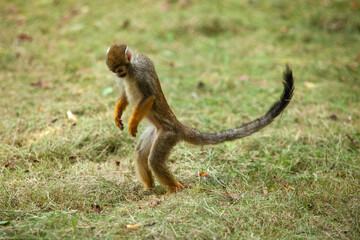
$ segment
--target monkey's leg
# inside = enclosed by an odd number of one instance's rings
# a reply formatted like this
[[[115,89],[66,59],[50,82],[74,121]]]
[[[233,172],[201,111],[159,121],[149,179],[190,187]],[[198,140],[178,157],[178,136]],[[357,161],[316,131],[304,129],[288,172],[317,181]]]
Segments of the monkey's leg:
[[[150,189],[155,187],[154,181],[150,170],[148,164],[148,159],[151,147],[153,143],[156,136],[156,131],[155,127],[151,126],[153,127],[149,127],[145,130],[141,136],[139,141],[135,148],[135,168],[136,174],[138,178],[142,183],[146,189]]]
[[[169,155],[172,148],[176,145],[177,141],[177,137],[174,133],[170,132],[159,132],[157,137],[154,142],[150,152],[149,161],[149,165],[151,170],[160,183],[168,188],[168,194],[176,192],[180,190],[180,186],[166,165],[166,161]]]
[[[122,95],[118,100],[116,105],[115,107],[114,116],[114,120],[117,127],[121,130],[125,129],[122,123],[121,118],[123,112],[128,104],[128,103],[127,99],[125,95]]]
[[[138,125],[144,116],[145,116],[152,106],[153,103],[155,99],[155,96],[152,96],[142,100],[138,105],[134,107],[131,117],[129,121],[129,133],[134,137],[136,136],[137,130]]]

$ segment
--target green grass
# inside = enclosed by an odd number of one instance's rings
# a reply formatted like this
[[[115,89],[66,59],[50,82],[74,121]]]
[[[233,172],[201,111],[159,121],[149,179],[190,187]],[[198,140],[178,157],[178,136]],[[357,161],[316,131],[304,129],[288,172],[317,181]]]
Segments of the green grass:
[[[71,1],[43,0],[33,1],[0,1],[0,239],[120,239],[190,239],[360,239],[360,233],[360,59],[360,1],[355,1],[264,1],[249,0],[205,1]],[[183,143],[175,148],[169,160],[170,167],[187,188],[181,192],[168,197],[163,196],[166,190],[159,184],[154,192],[144,192],[133,174],[133,150],[136,140],[115,127],[112,117],[117,94],[114,78],[105,65],[106,48],[116,42],[124,42],[153,59],[169,105],[183,123],[209,132],[228,129],[261,116],[280,95],[282,70],[287,62],[292,68],[296,79],[295,98],[282,115],[266,128],[248,138],[215,146],[196,147]],[[131,223],[156,224],[129,230],[124,227]],[[76,125],[66,117],[68,109],[78,118]],[[274,176],[295,189],[287,189],[275,180]],[[204,180],[196,177],[197,172],[207,172]],[[140,131],[147,123],[142,122]],[[124,117],[128,120],[129,110]],[[228,197],[226,191],[235,197]]]

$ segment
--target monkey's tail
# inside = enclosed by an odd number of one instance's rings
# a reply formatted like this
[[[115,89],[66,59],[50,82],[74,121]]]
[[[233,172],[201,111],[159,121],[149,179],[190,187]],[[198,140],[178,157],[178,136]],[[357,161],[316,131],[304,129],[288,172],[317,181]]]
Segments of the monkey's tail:
[[[287,64],[283,74],[283,85],[284,89],[282,94],[279,100],[273,104],[266,114],[261,117],[254,120],[239,127],[232,129],[215,133],[204,133],[197,130],[197,129],[184,126],[184,135],[183,139],[188,142],[193,144],[200,145],[216,144],[241,138],[248,136],[258,131],[266,126],[272,122],[286,107],[289,104],[294,92],[294,81],[292,71]]]

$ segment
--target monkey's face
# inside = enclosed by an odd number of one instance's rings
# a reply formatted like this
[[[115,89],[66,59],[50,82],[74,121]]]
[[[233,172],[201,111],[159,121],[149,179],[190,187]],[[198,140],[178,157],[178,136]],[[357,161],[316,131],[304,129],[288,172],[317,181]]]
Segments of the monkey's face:
[[[122,78],[126,77],[128,74],[128,70],[130,66],[131,55],[128,52],[128,48],[126,44],[115,44],[109,48],[107,52],[107,57],[106,62],[109,69],[116,74],[117,77]]]
[[[117,77],[122,78],[126,77],[128,73],[127,72],[127,68],[129,68],[125,65],[120,65],[122,66],[119,66],[113,71],[116,75]]]

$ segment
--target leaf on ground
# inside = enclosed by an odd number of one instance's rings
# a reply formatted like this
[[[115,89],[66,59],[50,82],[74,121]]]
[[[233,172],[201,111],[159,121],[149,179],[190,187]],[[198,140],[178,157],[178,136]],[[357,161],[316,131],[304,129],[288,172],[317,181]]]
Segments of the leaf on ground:
[[[249,80],[249,76],[246,74],[240,74],[239,76],[238,74],[238,79],[242,81],[248,81]]]
[[[14,162],[9,162],[4,165],[6,168],[14,168]]]
[[[24,33],[20,33],[20,35],[19,33],[15,40],[15,44],[18,45],[24,42],[31,42],[33,40],[32,36],[29,35]]]
[[[91,73],[92,72],[92,68],[83,68],[78,72],[87,73]]]
[[[295,141],[298,141],[302,132],[302,127],[300,127],[296,135],[295,136]]]
[[[268,195],[268,188],[266,186],[262,191],[262,192],[264,195]]]
[[[65,22],[67,22],[71,20],[71,16],[69,14],[65,14],[61,16],[61,20]]]
[[[45,89],[50,88],[52,88],[52,85],[49,83],[45,81],[39,81],[37,82],[32,82],[30,85],[33,87],[37,87]]]
[[[316,87],[316,84],[311,82],[307,82],[307,81],[303,83],[306,88],[312,89]]]
[[[208,174],[205,172],[201,172],[200,174],[200,172],[195,176],[198,177],[206,176]]]
[[[133,229],[138,228],[142,226],[146,227],[153,226],[157,223],[156,222],[152,222],[154,223],[142,224],[144,225],[136,223],[132,224],[126,225],[126,229]]]
[[[155,206],[160,204],[163,202],[159,200],[153,200],[155,201],[151,201],[149,205],[151,206],[149,207],[155,207]]]
[[[9,221],[0,221],[0,226],[6,226],[10,225],[11,222]]]
[[[171,5],[170,3],[166,2],[161,5],[161,9],[164,11],[168,11],[170,9]]]
[[[91,206],[95,214],[96,213],[101,213],[102,212],[102,208],[97,204],[92,204]]]
[[[72,121],[75,122],[77,122],[77,118],[69,109],[67,112],[67,118]]]
[[[239,198],[240,193],[236,194],[232,194],[227,191],[224,192],[226,196],[230,198],[237,199]]]
[[[335,121],[338,120],[338,116],[335,114],[333,114],[329,116],[329,120],[330,119]]]
[[[288,32],[288,28],[286,26],[282,26],[280,29],[281,32],[283,33],[287,33]]]
[[[126,225],[126,229],[132,229],[141,227],[141,225],[137,223],[132,224]]]

